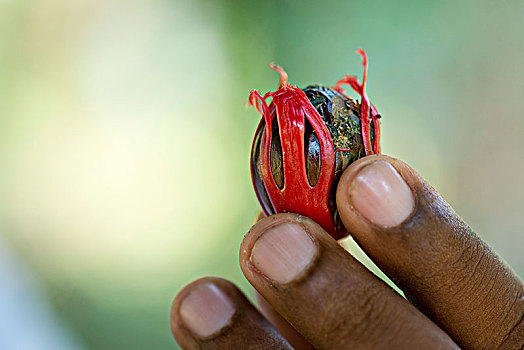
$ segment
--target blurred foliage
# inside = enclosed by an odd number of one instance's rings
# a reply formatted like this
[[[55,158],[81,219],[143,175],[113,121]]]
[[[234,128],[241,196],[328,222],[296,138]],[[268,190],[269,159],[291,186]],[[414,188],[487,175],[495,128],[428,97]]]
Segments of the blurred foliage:
[[[383,116],[383,151],[406,161],[428,179],[468,222],[520,273],[524,274],[524,222],[518,219],[524,208],[524,188],[520,180],[524,171],[524,100],[524,2],[520,1],[376,1],[161,1],[24,1],[0,0],[0,207],[0,230],[45,282],[44,294],[89,349],[175,349],[168,322],[169,303],[177,290],[197,276],[216,275],[228,278],[250,293],[237,265],[239,242],[257,214],[257,204],[250,183],[248,160],[251,139],[259,117],[245,106],[248,93],[253,87],[263,92],[275,88],[279,77],[266,66],[272,60],[286,68],[292,83],[302,86],[312,83],[332,84],[345,73],[361,76],[360,60],[354,49],[364,47],[370,58],[368,94]]]

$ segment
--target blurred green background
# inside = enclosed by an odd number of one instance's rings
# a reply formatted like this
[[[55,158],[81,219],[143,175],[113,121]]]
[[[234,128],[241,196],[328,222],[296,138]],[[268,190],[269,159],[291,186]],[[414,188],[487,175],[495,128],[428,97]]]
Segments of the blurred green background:
[[[362,46],[370,57],[368,94],[382,115],[383,152],[402,159],[417,169],[518,273],[524,275],[524,183],[524,2],[519,0],[487,1],[278,1],[128,1],[0,0],[0,239],[34,274],[39,294],[50,304],[64,331],[70,333],[79,347],[90,349],[175,349],[168,323],[169,304],[177,290],[198,276],[216,275],[231,279],[249,294],[249,289],[237,265],[239,242],[257,214],[257,201],[251,188],[248,159],[251,139],[260,116],[245,107],[249,90],[256,88],[263,92],[276,88],[278,75],[266,67],[272,60],[286,68],[292,84],[320,83],[330,85],[347,72],[362,77],[360,58],[353,51]]]

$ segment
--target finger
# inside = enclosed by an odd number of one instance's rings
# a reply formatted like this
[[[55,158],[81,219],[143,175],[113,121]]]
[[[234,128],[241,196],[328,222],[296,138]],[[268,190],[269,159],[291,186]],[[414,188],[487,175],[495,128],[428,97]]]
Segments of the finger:
[[[184,349],[245,349],[253,347],[259,349],[292,349],[288,343],[250,303],[240,291],[231,283],[223,279],[207,277],[195,281],[183,288],[174,299],[171,310],[171,330],[178,344]]]
[[[277,312],[273,308],[255,289],[253,290],[257,304],[261,313],[275,328],[290,344],[295,350],[307,350],[314,349],[310,343],[286,320]],[[253,224],[267,216],[261,211],[256,216],[256,220],[254,220]]]
[[[340,180],[337,191],[337,205],[342,221],[355,240],[375,263],[403,290],[407,298],[435,322],[455,340],[457,344],[466,349],[520,349],[524,344],[524,288],[521,281],[471,229],[457,216],[449,205],[410,167],[398,160],[385,156],[373,156],[364,158],[352,164],[344,173]]]
[[[319,349],[458,349],[450,338],[421,313],[383,282],[377,278],[348,253],[318,225],[308,218],[293,214],[278,214],[260,220],[246,235],[241,245],[240,262],[243,273],[254,287],[273,307],[280,314],[314,346]]]
[[[295,350],[310,350],[314,349],[312,345],[286,320],[277,312],[273,308],[255,289],[255,297],[261,313],[275,328],[289,343]]]

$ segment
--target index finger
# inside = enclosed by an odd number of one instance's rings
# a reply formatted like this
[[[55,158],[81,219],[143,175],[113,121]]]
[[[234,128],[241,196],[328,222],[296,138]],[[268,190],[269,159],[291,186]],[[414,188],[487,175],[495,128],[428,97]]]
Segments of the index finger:
[[[524,344],[524,287],[521,281],[511,270],[457,215],[441,196],[412,169],[401,161],[385,156],[370,156],[353,163],[342,175],[337,190],[337,206],[343,223],[356,241],[368,255],[404,292],[407,298],[445,331],[462,347],[468,349],[521,349]]]

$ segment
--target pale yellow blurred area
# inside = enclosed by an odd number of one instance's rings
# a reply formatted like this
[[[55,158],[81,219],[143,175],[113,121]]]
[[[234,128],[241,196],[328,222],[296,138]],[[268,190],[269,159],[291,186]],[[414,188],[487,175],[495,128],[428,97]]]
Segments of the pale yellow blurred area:
[[[64,3],[59,12],[50,12],[47,1],[32,5],[31,41],[24,44],[24,64],[29,66],[30,74],[18,80],[12,94],[18,96],[9,121],[10,132],[4,146],[8,151],[2,173],[5,205],[3,213],[35,259],[56,269],[75,270],[92,269],[112,275],[117,271],[122,278],[140,271],[175,268],[197,254],[206,254],[220,238],[204,224],[212,222],[217,230],[223,222],[217,204],[227,201],[230,208],[237,209],[238,205],[226,191],[231,184],[230,168],[220,155],[226,150],[215,127],[225,116],[225,95],[221,85],[227,84],[227,72],[224,66],[224,53],[207,21],[191,10],[189,2],[169,13],[161,3],[154,5],[145,2],[109,3],[100,1],[81,6]],[[74,257],[75,265],[63,263]],[[185,42],[194,43],[189,50]]]
[[[2,231],[41,274],[44,280],[50,279],[55,297],[61,299],[62,288],[75,290],[74,302],[131,303],[152,297],[161,288],[171,290],[161,301],[166,327],[157,330],[169,338],[167,314],[172,296],[180,286],[178,275],[202,265],[224,239],[223,232],[233,220],[227,213],[240,212],[242,193],[231,191],[238,179],[236,172],[243,171],[248,184],[247,164],[240,170],[223,157],[232,150],[224,141],[228,136],[221,127],[227,115],[225,86],[230,82],[224,49],[210,21],[190,1],[171,4],[160,2],[130,1],[51,2],[41,1],[25,4],[14,2],[2,3],[3,10],[11,11],[1,26],[20,31],[3,45],[1,74],[9,77],[3,93],[0,189]],[[62,308],[75,307],[66,303],[58,301]],[[98,335],[92,334],[95,338],[86,342],[96,344]],[[126,293],[135,295],[126,300]]]
[[[42,280],[42,294],[87,349],[167,349],[176,347],[169,332],[168,313],[172,296],[186,283],[202,275],[217,275],[231,279],[249,294],[249,289],[237,266],[239,244],[258,210],[249,174],[250,143],[259,118],[255,112],[246,108],[247,93],[256,87],[262,93],[275,88],[279,77],[266,66],[271,60],[287,68],[291,83],[303,86],[314,83],[330,85],[347,72],[361,77],[362,67],[354,50],[362,46],[370,57],[368,94],[382,115],[383,153],[398,157],[417,169],[518,273],[524,275],[524,186],[521,181],[524,170],[524,2],[516,1],[499,2],[481,1],[422,3],[415,1],[388,2],[240,1],[100,1],[28,1],[0,0],[0,234]],[[361,260],[368,261],[351,241],[346,244]]]

